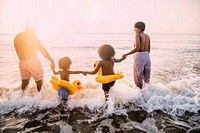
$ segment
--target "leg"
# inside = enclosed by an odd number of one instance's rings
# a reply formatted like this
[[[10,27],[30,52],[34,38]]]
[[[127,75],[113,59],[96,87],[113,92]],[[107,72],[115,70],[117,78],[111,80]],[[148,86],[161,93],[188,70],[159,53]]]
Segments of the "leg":
[[[141,89],[142,89],[143,83],[143,72],[142,72],[138,75],[136,68],[134,66],[134,79],[135,85],[139,87]]]
[[[115,81],[113,81],[111,82],[106,84],[102,84],[102,89],[104,90],[105,100],[106,101],[108,101],[109,93],[110,88],[115,84]]]
[[[144,72],[144,79],[145,83],[149,83],[150,81],[150,74],[151,70],[149,69],[145,69]]]
[[[108,91],[104,91],[105,99],[105,101],[108,101],[109,93]]]
[[[43,84],[43,80],[38,80],[40,81],[35,81],[37,85],[37,87],[38,93],[40,91]]]
[[[144,67],[144,79],[145,83],[149,83],[150,81],[151,65],[151,62],[149,57],[146,64]]]
[[[24,91],[28,85],[30,80],[31,79],[25,79],[27,80],[22,80],[22,84],[21,87],[22,91]]]
[[[108,100],[108,96],[110,95],[108,95],[110,87],[109,83],[105,84],[102,84],[102,89],[104,90],[105,100],[106,102]]]
[[[40,91],[43,84],[43,80],[44,74],[42,66],[40,61],[39,60],[35,60],[32,64],[32,68],[33,67],[31,70],[33,79],[34,79],[37,85],[37,87],[38,93]]]

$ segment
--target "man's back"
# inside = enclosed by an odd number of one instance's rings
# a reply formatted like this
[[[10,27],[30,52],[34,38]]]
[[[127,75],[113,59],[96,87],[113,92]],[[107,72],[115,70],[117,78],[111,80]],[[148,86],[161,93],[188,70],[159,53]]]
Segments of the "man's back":
[[[19,60],[30,60],[37,59],[37,52],[36,43],[39,43],[37,42],[37,38],[33,33],[29,33],[25,31],[26,32],[22,32],[17,35],[16,36],[14,40],[14,44],[17,54],[19,58]]]

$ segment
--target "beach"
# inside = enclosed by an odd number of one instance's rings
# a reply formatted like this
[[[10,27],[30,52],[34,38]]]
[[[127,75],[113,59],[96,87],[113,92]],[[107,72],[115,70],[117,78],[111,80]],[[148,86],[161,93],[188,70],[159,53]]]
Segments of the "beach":
[[[13,43],[14,34],[0,34],[0,122],[0,130],[3,132],[65,132],[70,133],[74,132],[93,133],[104,133],[108,132],[112,133],[116,132],[120,133],[139,132],[157,133],[186,132],[200,132],[200,52],[200,34],[185,34],[149,33],[151,40],[151,51],[150,55],[152,63],[150,84],[145,84],[145,87],[141,90],[134,85],[133,78],[133,56],[129,57],[121,63],[115,63],[115,71],[122,71],[124,78],[117,80],[115,84],[111,89],[109,93],[109,100],[107,105],[105,104],[103,91],[100,83],[95,82],[95,75],[70,75],[71,82],[77,79],[81,81],[84,89],[70,96],[68,100],[63,106],[59,100],[57,93],[50,84],[50,80],[53,75],[49,66],[49,62],[41,55],[39,54],[45,73],[44,80],[44,84],[41,92],[37,94],[34,82],[32,78],[29,85],[23,97],[20,88],[21,81],[18,65],[18,60]],[[116,53],[115,57],[119,58],[125,53],[129,51],[133,48],[134,34],[128,33],[76,33],[72,34],[65,34],[48,37],[39,35],[42,43],[49,52],[55,61],[57,71],[59,58],[66,56],[70,57],[72,61],[71,70],[93,70],[93,65],[96,60],[100,60],[97,51],[98,47],[104,44],[111,44],[115,49]]]

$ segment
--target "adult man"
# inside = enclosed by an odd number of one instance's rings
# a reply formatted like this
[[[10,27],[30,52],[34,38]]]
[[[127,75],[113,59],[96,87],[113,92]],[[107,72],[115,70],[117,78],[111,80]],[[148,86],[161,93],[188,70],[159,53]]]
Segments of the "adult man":
[[[44,57],[48,59],[51,63],[52,66],[56,66],[55,65],[53,60],[47,51],[41,44],[39,40],[35,34],[34,35],[34,30],[30,27],[32,26],[27,25],[25,31],[20,33],[16,35],[14,39],[14,43],[15,49],[19,59],[19,65],[22,83],[21,88],[24,91],[26,87],[29,83],[31,76],[34,79],[37,85],[37,90],[40,91],[43,83],[43,78],[44,74],[42,66],[40,60],[39,60],[37,55],[37,51],[40,51]]]

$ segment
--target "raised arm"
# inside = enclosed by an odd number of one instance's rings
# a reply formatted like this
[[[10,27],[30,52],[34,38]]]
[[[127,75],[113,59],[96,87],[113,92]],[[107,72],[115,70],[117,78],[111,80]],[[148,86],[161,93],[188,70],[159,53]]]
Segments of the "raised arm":
[[[114,58],[113,57],[113,61],[116,63],[120,63],[119,62],[123,61],[123,58],[118,59]]]

